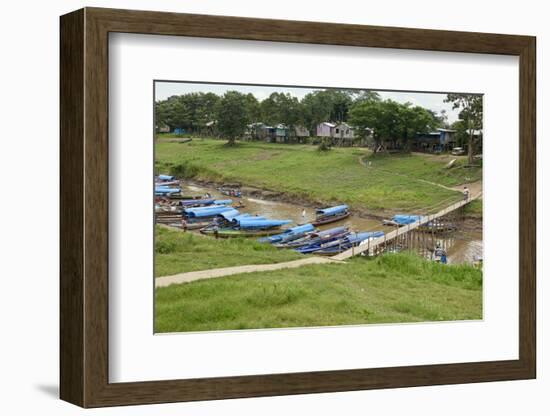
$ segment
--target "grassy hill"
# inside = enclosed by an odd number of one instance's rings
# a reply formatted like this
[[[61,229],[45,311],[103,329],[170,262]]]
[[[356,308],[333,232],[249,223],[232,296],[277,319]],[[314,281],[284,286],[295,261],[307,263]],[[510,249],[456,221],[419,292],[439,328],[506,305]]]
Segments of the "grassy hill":
[[[226,146],[224,141],[204,139],[195,139],[187,144],[160,142],[156,144],[156,166],[159,172],[168,172],[183,177],[220,182],[239,182],[246,185],[282,193],[316,203],[346,203],[355,208],[377,212],[408,212],[423,213],[435,211],[460,199],[462,194],[428,182],[451,186],[478,180],[481,175],[481,168],[467,168],[460,162],[452,169],[444,168],[450,159],[445,156],[432,156],[412,154],[383,156],[371,154],[368,150],[360,148],[337,148],[324,152],[311,145],[293,145],[252,142],[242,142],[232,147]]]

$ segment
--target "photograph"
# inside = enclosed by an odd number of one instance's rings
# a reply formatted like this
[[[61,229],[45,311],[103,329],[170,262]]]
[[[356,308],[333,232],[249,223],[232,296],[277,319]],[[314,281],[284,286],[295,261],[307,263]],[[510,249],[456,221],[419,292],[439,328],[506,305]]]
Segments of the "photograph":
[[[154,333],[170,333],[460,321],[483,320],[483,94],[472,92],[428,91],[396,91],[387,89],[313,86],[233,84],[180,80],[155,80],[153,137],[154,155],[152,203],[154,207]]]

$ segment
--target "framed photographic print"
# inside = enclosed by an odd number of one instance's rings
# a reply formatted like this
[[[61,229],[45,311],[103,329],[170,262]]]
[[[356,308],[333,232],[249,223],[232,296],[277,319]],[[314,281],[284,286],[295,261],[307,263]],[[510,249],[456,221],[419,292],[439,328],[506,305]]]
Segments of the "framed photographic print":
[[[86,407],[92,407],[525,379],[536,376],[535,291],[535,217],[535,37],[89,8],[61,16],[61,399]]]

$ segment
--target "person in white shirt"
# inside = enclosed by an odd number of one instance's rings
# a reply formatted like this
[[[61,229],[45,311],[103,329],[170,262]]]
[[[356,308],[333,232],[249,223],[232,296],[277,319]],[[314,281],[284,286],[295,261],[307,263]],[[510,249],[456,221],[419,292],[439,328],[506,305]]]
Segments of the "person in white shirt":
[[[464,186],[463,193],[465,202],[466,201],[469,199],[470,193],[469,188],[468,190],[467,186]]]

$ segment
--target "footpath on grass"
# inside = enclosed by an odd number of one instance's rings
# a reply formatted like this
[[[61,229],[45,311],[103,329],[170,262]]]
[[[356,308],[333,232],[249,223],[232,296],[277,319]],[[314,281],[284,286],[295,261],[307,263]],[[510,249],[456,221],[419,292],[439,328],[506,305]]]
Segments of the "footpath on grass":
[[[306,265],[328,263],[339,263],[339,261],[326,257],[312,257],[297,260],[273,264],[251,265],[247,265],[214,269],[190,272],[167,276],[159,277],[155,279],[155,287],[164,287],[172,284],[176,284],[192,282],[198,280],[215,278],[237,274],[264,271],[271,271],[275,270],[300,267]]]

